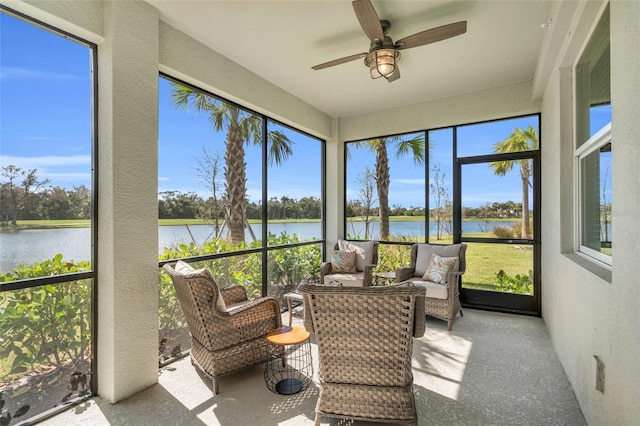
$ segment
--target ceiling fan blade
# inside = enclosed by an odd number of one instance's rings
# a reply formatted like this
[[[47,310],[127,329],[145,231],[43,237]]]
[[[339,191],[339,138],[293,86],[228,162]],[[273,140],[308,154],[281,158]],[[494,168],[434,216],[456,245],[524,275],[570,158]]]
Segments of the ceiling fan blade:
[[[365,52],[361,53],[326,62],[312,67],[311,68],[315,70],[319,70],[348,62],[358,59],[363,58],[368,54]]]
[[[467,28],[467,21],[461,21],[459,22],[450,24],[434,28],[417,33],[396,41],[395,45],[398,50],[406,49],[420,46],[444,40],[456,36],[460,35],[465,33]]]
[[[370,0],[354,0],[352,3],[356,16],[361,26],[368,38],[372,41],[376,39],[381,41],[384,40],[384,32],[378,16]]]
[[[397,64],[396,63],[396,67],[393,73],[388,77],[386,77],[386,80],[390,83],[400,78],[400,72]]]

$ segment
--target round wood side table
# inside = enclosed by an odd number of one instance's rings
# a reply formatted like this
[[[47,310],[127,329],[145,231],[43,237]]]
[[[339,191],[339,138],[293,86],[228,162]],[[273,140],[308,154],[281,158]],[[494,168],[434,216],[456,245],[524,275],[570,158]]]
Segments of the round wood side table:
[[[308,387],[312,379],[313,369],[309,338],[310,334],[302,327],[292,327],[284,326],[271,332],[267,336],[267,351],[269,358],[265,364],[264,377],[266,385],[272,392],[284,395],[291,395],[302,391]]]

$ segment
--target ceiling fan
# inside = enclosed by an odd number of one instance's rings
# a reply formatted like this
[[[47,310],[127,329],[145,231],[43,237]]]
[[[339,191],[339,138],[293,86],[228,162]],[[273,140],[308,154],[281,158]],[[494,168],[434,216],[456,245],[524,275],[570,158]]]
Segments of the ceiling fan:
[[[369,51],[337,59],[313,66],[312,69],[319,70],[363,58],[365,64],[370,70],[372,79],[383,77],[390,83],[400,78],[400,72],[397,64],[400,58],[400,50],[417,47],[451,38],[465,33],[467,28],[467,21],[462,21],[430,29],[402,38],[394,43],[390,37],[386,35],[391,25],[388,20],[380,20],[370,0],[353,0],[352,4],[357,18],[361,26],[371,43]]]

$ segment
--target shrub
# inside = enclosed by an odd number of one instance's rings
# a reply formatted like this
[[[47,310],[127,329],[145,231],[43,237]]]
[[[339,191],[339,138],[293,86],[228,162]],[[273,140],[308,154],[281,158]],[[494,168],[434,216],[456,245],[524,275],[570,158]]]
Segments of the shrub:
[[[496,236],[498,238],[507,239],[511,239],[515,238],[514,235],[514,231],[513,227],[500,226],[496,226],[495,228],[494,226],[493,232]]]
[[[512,231],[514,235],[514,238],[521,238],[522,232],[522,226],[521,222],[519,222],[512,226]]]
[[[501,269],[496,274],[496,284],[497,290],[504,292],[528,295],[533,295],[533,271],[529,269],[528,275],[517,274],[512,278]]]
[[[160,261],[219,253],[231,253],[228,257],[192,263],[195,268],[206,268],[211,271],[219,288],[225,288],[234,284],[240,284],[246,289],[249,299],[259,298],[262,294],[262,253],[252,253],[233,256],[233,252],[244,249],[261,248],[263,243],[257,239],[249,244],[230,245],[224,240],[215,239],[198,246],[193,243],[179,245],[175,247],[166,247],[160,255]],[[277,248],[268,252],[267,261],[269,275],[267,280],[269,294],[278,298],[302,282],[314,282],[319,280],[320,270],[320,244],[293,247]],[[162,269],[159,275],[159,328],[160,356],[162,360],[186,348],[177,346],[176,338],[187,326],[170,277]],[[300,242],[298,235],[282,233],[278,236],[272,234],[268,234],[268,246],[272,247]]]
[[[7,360],[12,358],[9,374],[20,374],[46,364],[51,364],[59,367],[69,361],[78,366],[89,356],[91,339],[90,328],[90,308],[91,280],[78,280],[0,293],[0,329],[4,332],[0,344],[0,358]],[[90,265],[88,261],[76,263],[62,262],[62,254],[57,254],[54,258],[28,266],[21,265],[8,274],[0,274],[0,281],[9,281],[90,270]]]

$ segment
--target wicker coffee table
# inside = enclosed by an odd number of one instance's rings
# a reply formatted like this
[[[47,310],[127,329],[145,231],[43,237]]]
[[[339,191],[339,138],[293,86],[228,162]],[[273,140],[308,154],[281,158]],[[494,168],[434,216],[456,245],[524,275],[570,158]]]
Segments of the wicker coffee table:
[[[307,388],[312,380],[313,370],[309,338],[310,334],[302,327],[290,327],[284,326],[271,332],[267,336],[267,352],[269,356],[265,366],[264,377],[266,385],[272,392],[287,395],[295,394]]]

